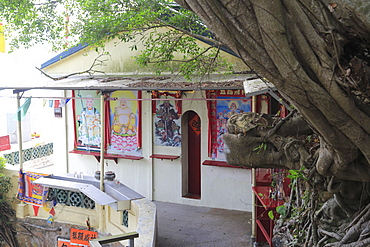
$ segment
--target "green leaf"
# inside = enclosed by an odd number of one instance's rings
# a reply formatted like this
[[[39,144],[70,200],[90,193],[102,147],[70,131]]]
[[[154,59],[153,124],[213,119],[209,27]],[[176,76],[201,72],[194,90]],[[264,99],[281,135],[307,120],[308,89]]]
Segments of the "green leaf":
[[[293,175],[298,175],[299,174],[297,170],[289,170],[289,173]]]
[[[281,206],[276,207],[276,212],[280,214],[281,215],[286,216],[287,212],[287,209],[285,205],[281,205]]]
[[[274,220],[274,212],[272,210],[268,212],[268,215],[270,219]]]

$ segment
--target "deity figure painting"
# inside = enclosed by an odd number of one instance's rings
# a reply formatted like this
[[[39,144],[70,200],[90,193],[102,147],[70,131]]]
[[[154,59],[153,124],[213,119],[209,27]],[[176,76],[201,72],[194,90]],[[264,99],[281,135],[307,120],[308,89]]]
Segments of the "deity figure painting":
[[[241,99],[236,97],[234,98],[228,98],[231,100],[221,100],[217,102],[217,149],[214,154],[218,159],[223,160],[225,156],[224,154],[225,148],[225,144],[223,138],[223,134],[227,132],[227,127],[226,125],[229,118],[233,115],[239,113],[246,112],[250,112],[250,102]],[[218,97],[221,98],[223,97]]]
[[[126,100],[121,100],[119,101],[118,102],[118,106],[114,108],[114,114],[112,130],[116,134],[125,136],[126,135],[131,136],[136,135],[136,117],[132,110],[129,106]]]
[[[81,98],[81,104],[82,108],[79,115],[77,117],[77,121],[79,122],[78,131],[78,141],[77,139],[78,145],[88,147],[100,147],[101,137],[100,128],[101,120],[101,116],[99,111],[94,105],[94,101],[91,95],[84,96],[85,100]],[[82,102],[85,101],[85,104]]]
[[[112,153],[121,154],[138,154],[138,124],[139,108],[137,98],[137,92],[131,91],[115,91],[109,96],[117,100],[110,100],[110,107],[111,111],[110,113],[111,135],[110,146],[108,152]]]
[[[161,146],[181,146],[180,120],[180,116],[174,106],[175,104],[170,102],[170,100],[163,100],[163,102],[158,101],[156,109],[155,118],[155,144]]]

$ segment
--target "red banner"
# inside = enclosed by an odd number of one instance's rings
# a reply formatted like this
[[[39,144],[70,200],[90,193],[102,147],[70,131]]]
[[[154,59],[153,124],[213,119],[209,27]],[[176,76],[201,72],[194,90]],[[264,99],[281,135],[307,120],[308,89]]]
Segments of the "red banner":
[[[216,125],[217,119],[217,105],[215,100],[209,100],[211,101],[207,101],[208,115],[208,120],[209,118],[208,125],[208,156],[213,158],[215,154],[216,156],[217,150],[217,123]],[[217,99],[217,91],[208,91],[206,92],[207,96],[205,97],[213,99]]]

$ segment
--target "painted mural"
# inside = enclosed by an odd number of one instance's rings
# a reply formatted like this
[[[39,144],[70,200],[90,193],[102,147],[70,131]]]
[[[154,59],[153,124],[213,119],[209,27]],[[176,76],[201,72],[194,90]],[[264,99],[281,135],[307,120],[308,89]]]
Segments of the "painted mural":
[[[139,154],[141,151],[138,145],[139,139],[139,105],[138,98],[138,91],[116,91],[110,94],[110,98],[115,100],[110,100],[110,145],[108,148],[108,153],[123,154]]]
[[[99,99],[100,95],[100,91],[77,90],[76,95],[77,99],[75,103],[75,110],[77,117],[77,126],[76,124],[77,132],[77,148],[81,150],[92,151],[96,151],[100,150],[101,136],[101,131],[100,133],[101,126],[100,101]]]
[[[155,105],[154,124],[155,134],[154,132],[155,137],[154,144],[160,146],[168,146],[177,147],[181,146],[181,134],[180,130],[181,122],[181,109],[179,109],[179,104],[175,100],[165,99],[163,100],[157,100]]]
[[[210,102],[210,107],[209,111],[210,117],[210,127],[211,131],[210,136],[211,136],[210,157],[215,160],[219,160],[223,161],[226,160],[224,152],[225,152],[225,144],[223,138],[223,134],[227,132],[227,127],[226,125],[229,118],[234,114],[251,111],[251,97],[245,97],[243,90],[219,90],[211,93],[208,97],[216,99]]]

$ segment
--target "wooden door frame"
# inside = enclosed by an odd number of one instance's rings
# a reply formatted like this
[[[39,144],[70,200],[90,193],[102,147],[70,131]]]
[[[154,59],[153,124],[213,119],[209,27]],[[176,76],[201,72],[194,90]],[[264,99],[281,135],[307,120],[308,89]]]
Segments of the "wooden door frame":
[[[189,153],[188,148],[189,142],[188,138],[188,134],[189,116],[189,112],[194,112],[201,119],[200,115],[195,111],[193,110],[189,110],[185,112],[184,112],[182,116],[181,126],[182,134],[182,161],[181,159],[182,167],[182,197],[193,198],[187,196],[189,193],[189,173],[188,164],[189,160],[188,157]],[[200,192],[201,190],[201,182],[202,178],[201,171],[200,172]],[[200,199],[201,193],[201,191],[199,197],[192,199]],[[199,166],[201,166],[200,162],[199,161]],[[200,157],[201,155],[201,149],[200,151]]]

